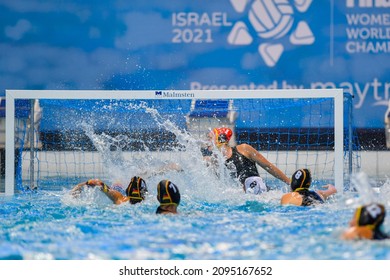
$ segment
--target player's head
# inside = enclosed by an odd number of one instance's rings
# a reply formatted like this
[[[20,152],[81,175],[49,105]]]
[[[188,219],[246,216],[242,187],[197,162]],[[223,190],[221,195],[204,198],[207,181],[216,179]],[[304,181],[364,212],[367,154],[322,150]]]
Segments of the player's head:
[[[168,180],[163,180],[158,183],[157,188],[157,199],[159,202],[161,206],[168,205],[174,205],[178,206],[180,203],[181,196],[178,188],[175,184]]]
[[[357,208],[355,212],[354,218],[352,221],[352,225],[361,226],[368,226],[372,228],[373,230],[379,227],[383,224],[386,212],[385,209],[384,205],[377,203],[369,203],[371,204],[364,205]]]
[[[309,189],[310,185],[311,185],[312,179],[310,170],[306,169],[297,169],[292,176],[291,181],[291,187],[292,191],[294,191],[302,189]]]
[[[147,192],[148,192],[146,182],[140,177],[138,177],[134,176],[131,180],[126,190],[126,195],[130,198],[129,201],[131,204],[135,204],[140,202],[144,200]]]
[[[221,127],[219,128],[214,128],[213,131],[215,142],[217,146],[218,147],[219,147],[225,144],[228,144],[233,134],[232,130],[230,128],[226,127]]]

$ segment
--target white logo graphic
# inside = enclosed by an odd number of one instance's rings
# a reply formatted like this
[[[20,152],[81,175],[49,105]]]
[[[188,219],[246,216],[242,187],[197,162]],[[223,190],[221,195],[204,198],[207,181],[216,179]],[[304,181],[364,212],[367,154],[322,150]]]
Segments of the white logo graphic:
[[[390,1],[388,0],[346,0],[346,5],[348,8],[352,8],[355,7],[355,2],[357,2],[357,6],[360,8],[370,8],[374,7],[379,8],[386,8],[390,7]]]
[[[261,42],[258,47],[258,51],[267,66],[271,67],[275,66],[284,50],[284,46],[277,41],[290,33],[289,40],[292,45],[310,45],[314,43],[315,39],[313,34],[308,24],[304,21],[300,21],[292,31],[294,20],[294,8],[301,13],[306,12],[310,5],[312,0],[230,0],[231,3],[236,12],[241,13],[247,12],[249,22],[255,33],[252,35],[250,29],[244,21],[239,21],[235,23],[228,36],[228,43],[232,45],[251,45],[256,37],[266,42]],[[294,2],[293,6],[289,2]]]

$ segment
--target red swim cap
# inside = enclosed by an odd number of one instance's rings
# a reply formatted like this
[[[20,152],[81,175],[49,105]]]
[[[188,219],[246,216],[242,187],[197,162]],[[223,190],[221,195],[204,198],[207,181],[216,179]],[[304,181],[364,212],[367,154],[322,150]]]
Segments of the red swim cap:
[[[226,127],[221,127],[219,128],[214,128],[213,132],[214,132],[215,137],[217,145],[218,144],[224,144],[229,142],[231,138],[233,133],[231,129]]]

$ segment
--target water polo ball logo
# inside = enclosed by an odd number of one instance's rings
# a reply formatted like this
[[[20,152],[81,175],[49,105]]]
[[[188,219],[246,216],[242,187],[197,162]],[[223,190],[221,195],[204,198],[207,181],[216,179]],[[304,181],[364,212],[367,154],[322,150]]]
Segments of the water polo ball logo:
[[[263,59],[267,66],[272,67],[276,65],[284,50],[284,46],[277,41],[289,34],[289,42],[294,45],[308,45],[313,44],[315,39],[309,25],[304,21],[299,21],[294,28],[294,11],[302,13],[306,12],[313,0],[296,0],[292,1],[286,0],[229,0],[237,13],[247,13],[247,24],[243,21],[237,21],[234,25],[228,37],[228,43],[232,45],[248,45],[253,43],[255,38],[260,41],[258,48],[259,54]],[[247,28],[249,23],[252,28]]]

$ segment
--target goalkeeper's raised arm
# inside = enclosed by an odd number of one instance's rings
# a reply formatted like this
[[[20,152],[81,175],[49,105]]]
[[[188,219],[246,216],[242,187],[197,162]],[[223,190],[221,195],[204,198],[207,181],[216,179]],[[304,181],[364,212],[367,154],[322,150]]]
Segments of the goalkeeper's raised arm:
[[[277,166],[272,163],[258,151],[248,144],[240,144],[236,146],[230,146],[229,142],[233,134],[232,129],[225,127],[221,127],[219,128],[214,128],[209,134],[209,138],[212,144],[216,146],[222,154],[225,160],[225,165],[233,170],[232,174],[237,178],[238,178],[243,187],[244,191],[247,193],[259,194],[268,191],[269,189],[266,182],[261,178],[256,165],[258,165],[265,170],[271,175],[287,184],[290,184],[290,180]]]

